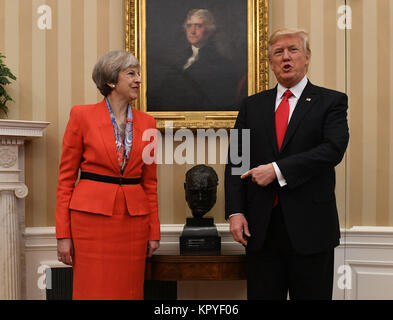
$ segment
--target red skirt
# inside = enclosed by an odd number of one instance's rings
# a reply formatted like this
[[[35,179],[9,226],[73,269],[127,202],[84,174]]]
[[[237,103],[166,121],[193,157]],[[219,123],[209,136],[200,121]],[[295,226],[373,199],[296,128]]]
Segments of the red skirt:
[[[122,188],[118,188],[113,216],[107,216],[71,210],[71,227],[74,249],[73,282],[73,299],[90,299],[94,300],[115,299],[124,299],[143,300],[144,277],[149,227],[149,215],[130,216],[127,211],[125,199]]]

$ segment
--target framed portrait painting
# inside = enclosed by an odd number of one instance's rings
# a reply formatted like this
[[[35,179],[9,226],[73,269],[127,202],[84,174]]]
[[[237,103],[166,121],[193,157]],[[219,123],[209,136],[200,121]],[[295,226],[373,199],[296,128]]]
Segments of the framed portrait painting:
[[[161,129],[169,125],[175,128],[233,128],[241,100],[247,96],[268,88],[268,62],[267,53],[268,31],[268,0],[125,0],[126,22],[125,29],[126,49],[135,55],[141,63],[142,80],[140,97],[135,104],[137,108],[154,116],[157,122],[157,127]]]

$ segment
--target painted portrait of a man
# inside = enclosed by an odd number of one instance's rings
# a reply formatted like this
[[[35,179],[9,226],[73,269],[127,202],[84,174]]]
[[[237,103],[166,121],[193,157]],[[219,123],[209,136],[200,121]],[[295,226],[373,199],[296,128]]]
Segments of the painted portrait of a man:
[[[147,1],[147,14],[152,16],[160,8],[159,3],[164,3],[173,9],[177,6],[177,10],[169,11],[167,7],[166,22],[156,34],[154,29],[158,22],[151,17],[148,21],[152,21],[151,32],[147,31],[147,111],[232,111],[237,110],[239,102],[247,93],[247,6],[240,0],[212,1],[157,1]],[[228,14],[228,9],[232,9],[232,19]],[[188,7],[199,4],[198,8]]]

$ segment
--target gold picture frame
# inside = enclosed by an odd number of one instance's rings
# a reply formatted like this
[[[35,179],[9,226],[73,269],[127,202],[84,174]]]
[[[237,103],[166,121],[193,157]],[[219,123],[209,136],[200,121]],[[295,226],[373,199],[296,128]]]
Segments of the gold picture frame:
[[[233,128],[237,115],[237,111],[149,111],[147,105],[147,75],[146,28],[147,23],[146,14],[146,2],[149,0],[125,0],[125,46],[126,50],[134,54],[141,63],[141,71],[142,75],[141,92],[139,99],[137,99],[135,107],[140,110],[148,113],[156,119],[158,129],[163,129],[170,123],[172,128],[187,128],[191,129],[204,128],[224,128],[226,129]],[[251,95],[263,90],[268,89],[268,58],[267,54],[268,38],[268,0],[247,0],[247,47],[248,51],[247,72],[248,87],[247,94]]]

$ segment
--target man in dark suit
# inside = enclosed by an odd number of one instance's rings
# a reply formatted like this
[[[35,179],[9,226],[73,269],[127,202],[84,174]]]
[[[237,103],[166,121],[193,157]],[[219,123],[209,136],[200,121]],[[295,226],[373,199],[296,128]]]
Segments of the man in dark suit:
[[[183,111],[219,111],[238,110],[236,103],[238,87],[241,76],[234,63],[221,54],[217,48],[214,37],[216,30],[215,20],[211,12],[206,9],[193,9],[188,14],[183,25],[187,41],[187,47],[174,52],[165,64],[169,67],[165,68],[165,79],[158,87],[148,92],[149,111],[176,111],[179,107]]]
[[[340,232],[334,191],[335,185],[335,167],[343,158],[349,139],[347,120],[347,96],[342,93],[313,85],[306,76],[311,54],[306,31],[285,29],[277,31],[269,39],[269,62],[279,84],[273,89],[264,91],[243,100],[235,126],[236,130],[250,129],[249,154],[242,154],[243,158],[249,156],[251,168],[241,176],[231,174],[235,166],[230,160],[225,171],[226,213],[234,239],[246,246],[248,285],[248,299],[286,299],[289,291],[290,299],[331,299],[333,284],[334,248],[339,244]],[[240,138],[238,150],[245,150]]]

